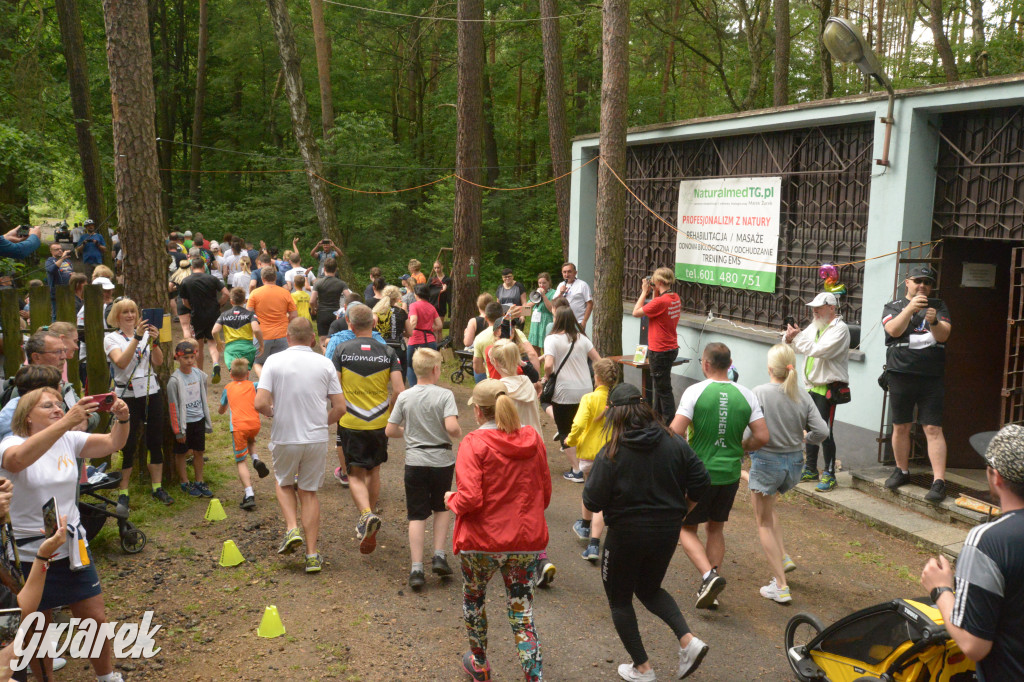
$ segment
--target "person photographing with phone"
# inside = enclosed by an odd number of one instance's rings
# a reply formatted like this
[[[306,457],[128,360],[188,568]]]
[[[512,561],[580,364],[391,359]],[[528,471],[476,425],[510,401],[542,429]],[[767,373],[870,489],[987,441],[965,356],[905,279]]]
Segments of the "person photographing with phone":
[[[88,545],[76,502],[78,475],[76,460],[105,457],[124,447],[129,435],[130,411],[125,401],[115,397],[110,407],[114,417],[108,434],[90,434],[74,430],[75,426],[97,411],[99,405],[91,396],[83,398],[65,413],[61,394],[52,388],[42,388],[30,392],[20,400],[12,422],[13,434],[0,441],[0,476],[10,481],[15,489],[10,504],[10,516],[23,574],[30,577],[35,563],[46,563],[48,574],[38,608],[48,620],[53,607],[68,606],[75,618],[93,618],[99,626],[106,622],[104,601],[97,571],[87,549]],[[51,498],[55,498],[58,518],[63,518],[67,529],[67,540],[61,542],[46,540],[44,506]],[[95,673],[102,682],[116,682],[122,679],[119,673],[112,672],[111,643],[107,641],[91,661]],[[47,678],[52,675],[50,659],[42,659]]]
[[[131,299],[123,298],[113,304],[107,318],[107,324],[117,329],[104,337],[104,351],[112,365],[115,393],[129,405],[131,413],[130,430],[123,448],[122,475],[117,505],[117,513],[126,516],[129,511],[128,488],[140,435],[144,434],[146,446],[150,456],[149,470],[153,489],[152,496],[165,505],[175,502],[162,487],[164,406],[159,382],[153,366],[163,364],[163,353],[160,347],[158,330],[141,318],[138,307]]]
[[[916,405],[918,421],[923,425],[934,480],[925,499],[936,503],[945,498],[946,444],[941,424],[943,411],[945,347],[951,333],[950,315],[945,303],[931,295],[935,287],[937,273],[929,265],[919,265],[912,269],[905,281],[905,297],[886,304],[883,311],[886,351],[886,379],[888,383],[893,424],[892,447],[897,467],[884,484],[894,490],[909,482],[910,431]]]
[[[675,412],[675,402],[671,381],[672,364],[678,356],[678,343],[676,330],[681,310],[681,303],[678,295],[670,289],[675,280],[674,273],[669,267],[657,268],[652,276],[643,278],[640,295],[632,312],[633,317],[641,318],[645,316],[649,317],[648,350],[648,360],[654,387],[655,400],[652,406],[662,417],[666,425],[671,423]],[[652,292],[653,296],[650,302],[643,303]]]
[[[23,259],[27,258],[39,248],[41,236],[41,229],[38,225],[33,227],[19,226],[0,236],[0,258],[8,258]]]

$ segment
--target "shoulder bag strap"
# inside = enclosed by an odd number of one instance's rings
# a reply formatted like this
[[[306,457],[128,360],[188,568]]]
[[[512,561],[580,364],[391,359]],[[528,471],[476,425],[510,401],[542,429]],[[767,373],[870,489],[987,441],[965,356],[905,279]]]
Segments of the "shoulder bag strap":
[[[548,381],[554,381],[557,377],[567,360],[572,351],[576,341],[572,341],[569,349],[566,355],[563,359],[559,365],[557,369],[552,375]]]

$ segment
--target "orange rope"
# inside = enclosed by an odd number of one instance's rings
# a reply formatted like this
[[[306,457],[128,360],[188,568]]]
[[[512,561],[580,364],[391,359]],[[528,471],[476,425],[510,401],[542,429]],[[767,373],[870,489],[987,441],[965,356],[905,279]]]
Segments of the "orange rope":
[[[418,186],[395,190],[375,191],[369,191],[346,187],[330,181],[318,175],[313,175],[326,183],[334,187],[348,191],[363,194],[378,195],[389,194],[393,194],[411,191],[433,185],[452,177],[455,174],[450,174]]]
[[[601,157],[595,156],[590,160],[577,167],[572,169],[567,172],[546,181],[527,186],[507,188],[487,186],[473,182],[464,178],[456,173],[451,175],[462,181],[479,188],[498,191],[515,191],[531,189],[555,182],[580,170]]]
[[[780,268],[805,269],[819,269],[819,265],[797,265],[767,262],[751,258],[725,251],[702,241],[677,228],[666,220],[636,195],[608,163],[601,157],[594,158],[601,158],[601,162],[612,174],[615,178],[637,202],[656,218],[670,228],[688,239],[704,246],[713,251],[740,259],[760,264],[769,265]],[[872,257],[850,262],[833,264],[838,268],[864,263],[894,255],[909,250],[938,243],[943,240],[939,239],[914,246],[908,247]]]

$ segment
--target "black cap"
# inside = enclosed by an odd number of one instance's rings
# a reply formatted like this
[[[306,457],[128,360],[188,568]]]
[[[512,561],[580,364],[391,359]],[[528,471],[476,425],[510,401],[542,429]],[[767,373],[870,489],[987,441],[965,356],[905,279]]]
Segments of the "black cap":
[[[178,343],[175,349],[175,357],[179,357],[185,355],[190,355],[195,354],[196,350],[194,345],[188,341],[183,341]]]
[[[620,383],[609,392],[607,403],[608,407],[615,407],[633,404],[639,404],[644,402],[641,392],[638,388],[630,384],[624,383]]]
[[[933,268],[927,265],[916,265],[909,273],[908,278],[912,279],[919,278],[924,278],[929,279],[934,283],[937,279],[937,273]]]
[[[82,224],[84,226],[92,225],[95,224],[93,220],[91,218],[87,218]]]

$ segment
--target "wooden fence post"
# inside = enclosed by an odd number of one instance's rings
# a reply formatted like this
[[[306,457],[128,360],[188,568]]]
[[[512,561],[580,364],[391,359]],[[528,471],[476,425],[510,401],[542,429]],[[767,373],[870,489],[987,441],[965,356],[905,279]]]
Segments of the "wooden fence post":
[[[56,288],[56,319],[73,325],[77,325],[77,317],[75,307],[74,293],[69,285],[61,285]],[[77,350],[74,356],[67,358],[67,380],[73,384],[77,395],[82,396],[82,385],[79,368],[79,351]],[[77,349],[79,344],[75,344]]]
[[[6,377],[12,378],[23,362],[21,319],[19,313],[17,290],[11,289],[2,289],[0,293],[0,323],[3,329],[4,368]]]
[[[49,289],[46,285],[36,285],[29,288],[29,297],[30,315],[29,334],[34,333],[44,326],[48,326],[52,320],[52,313]]]

